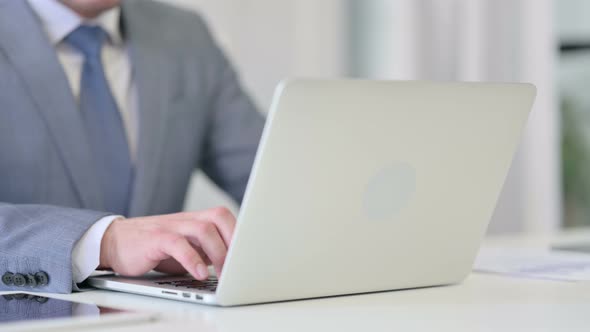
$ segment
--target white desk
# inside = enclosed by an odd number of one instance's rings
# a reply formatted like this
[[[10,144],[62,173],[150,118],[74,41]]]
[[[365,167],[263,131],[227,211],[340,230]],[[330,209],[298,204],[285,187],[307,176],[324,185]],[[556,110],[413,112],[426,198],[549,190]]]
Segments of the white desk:
[[[279,331],[453,331],[590,331],[590,282],[574,283],[514,278],[494,275],[473,274],[460,285],[352,296],[230,308],[218,308],[134,295],[101,291],[95,291],[57,296],[63,298],[121,308],[161,312],[163,319],[157,323],[109,330],[114,331],[218,331],[222,332]],[[567,242],[581,238],[590,239],[590,229],[557,236],[527,237],[498,237],[487,239],[484,246],[545,246],[557,239]]]

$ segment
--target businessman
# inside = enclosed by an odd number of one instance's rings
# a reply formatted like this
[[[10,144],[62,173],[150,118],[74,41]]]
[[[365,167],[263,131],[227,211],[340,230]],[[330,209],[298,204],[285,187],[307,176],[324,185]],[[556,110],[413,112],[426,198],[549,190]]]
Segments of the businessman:
[[[242,89],[230,64],[212,38],[203,22],[197,15],[157,2],[141,0],[0,0],[0,276],[0,290],[23,290],[68,293],[98,268],[111,269],[124,275],[140,275],[153,269],[169,273],[189,273],[201,280],[208,277],[207,265],[212,264],[220,274],[234,229],[236,219],[227,209],[219,208],[204,211],[180,213],[191,173],[198,167],[239,203],[242,198],[264,122]]]

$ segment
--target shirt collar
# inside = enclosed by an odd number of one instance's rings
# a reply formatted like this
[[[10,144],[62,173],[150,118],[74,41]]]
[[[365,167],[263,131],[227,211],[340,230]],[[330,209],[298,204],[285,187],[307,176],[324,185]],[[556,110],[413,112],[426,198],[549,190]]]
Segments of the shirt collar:
[[[30,6],[40,19],[44,28],[48,34],[50,41],[53,45],[57,45],[69,34],[81,25],[84,24],[100,26],[107,34],[111,42],[115,45],[123,45],[123,40],[120,27],[121,8],[118,6],[104,12],[94,19],[85,19],[57,0],[27,0]]]

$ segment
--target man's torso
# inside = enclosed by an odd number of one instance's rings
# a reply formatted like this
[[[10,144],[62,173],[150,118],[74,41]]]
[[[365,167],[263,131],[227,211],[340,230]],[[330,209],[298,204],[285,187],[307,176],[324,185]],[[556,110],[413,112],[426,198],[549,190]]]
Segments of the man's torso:
[[[126,32],[131,51],[131,62],[136,74],[139,104],[139,139],[136,166],[136,183],[133,192],[130,215],[159,214],[181,210],[191,172],[198,166],[209,119],[208,106],[211,88],[208,83],[213,69],[207,67],[209,42],[205,37],[206,32],[195,16],[148,1],[125,2],[123,13]],[[19,27],[14,20],[0,24],[0,141],[0,201],[12,203],[45,204],[101,210],[101,204],[92,182],[94,162],[84,137],[77,106],[54,50],[42,34],[39,23],[31,13],[23,13]],[[20,35],[17,43],[14,36],[6,37],[14,32]],[[4,0],[0,7],[8,5],[13,0]]]

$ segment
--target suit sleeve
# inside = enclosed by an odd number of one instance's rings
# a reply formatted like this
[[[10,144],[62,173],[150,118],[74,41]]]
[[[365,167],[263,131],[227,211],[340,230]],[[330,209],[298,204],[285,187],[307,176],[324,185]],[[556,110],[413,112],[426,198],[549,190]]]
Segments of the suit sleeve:
[[[230,195],[236,202],[241,203],[254,160],[265,122],[264,118],[256,109],[252,101],[242,88],[235,72],[227,58],[207,33],[207,39],[210,50],[208,62],[212,65],[208,66],[210,73],[209,99],[210,111],[208,130],[201,162],[202,169],[216,184]]]
[[[75,286],[73,282],[72,261],[72,251],[75,245],[90,227],[98,220],[110,214],[109,213],[42,205],[19,205],[0,203],[0,276],[2,280],[0,284],[0,291],[27,291],[61,293],[70,293]],[[25,277],[27,284],[18,286],[15,279],[16,275]],[[46,284],[43,284],[43,274],[47,277]],[[29,281],[33,276],[35,281]],[[10,276],[14,279],[10,283]]]

